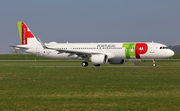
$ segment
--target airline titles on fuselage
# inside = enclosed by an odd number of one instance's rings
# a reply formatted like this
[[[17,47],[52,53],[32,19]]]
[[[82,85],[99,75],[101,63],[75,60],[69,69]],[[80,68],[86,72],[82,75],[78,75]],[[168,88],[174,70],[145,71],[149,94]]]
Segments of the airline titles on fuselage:
[[[116,45],[114,44],[98,44],[97,47],[98,48],[111,49],[115,49],[116,47]]]

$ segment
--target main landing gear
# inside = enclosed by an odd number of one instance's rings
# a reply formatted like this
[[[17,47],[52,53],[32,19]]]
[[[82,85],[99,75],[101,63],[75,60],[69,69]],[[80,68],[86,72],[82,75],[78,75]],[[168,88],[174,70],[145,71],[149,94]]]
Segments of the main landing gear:
[[[101,65],[99,64],[94,64],[95,67],[99,67]]]
[[[152,66],[155,67],[156,67],[155,59],[152,59],[153,63]]]
[[[88,66],[88,62],[84,61],[80,64],[84,67],[87,67]]]
[[[84,67],[87,67],[88,66],[88,62],[84,61],[80,64]],[[101,65],[99,64],[94,64],[95,67],[99,67]]]

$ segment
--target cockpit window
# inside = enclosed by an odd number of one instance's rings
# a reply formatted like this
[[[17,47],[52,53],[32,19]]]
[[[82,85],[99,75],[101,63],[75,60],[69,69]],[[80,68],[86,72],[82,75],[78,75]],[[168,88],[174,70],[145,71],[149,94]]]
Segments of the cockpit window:
[[[168,47],[160,47],[160,49],[168,49]]]

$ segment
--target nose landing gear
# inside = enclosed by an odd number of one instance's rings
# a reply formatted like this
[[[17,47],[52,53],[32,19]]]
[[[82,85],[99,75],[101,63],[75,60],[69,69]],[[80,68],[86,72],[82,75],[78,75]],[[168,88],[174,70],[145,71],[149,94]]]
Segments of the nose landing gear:
[[[153,63],[152,66],[155,67],[156,67],[155,59],[152,59]]]

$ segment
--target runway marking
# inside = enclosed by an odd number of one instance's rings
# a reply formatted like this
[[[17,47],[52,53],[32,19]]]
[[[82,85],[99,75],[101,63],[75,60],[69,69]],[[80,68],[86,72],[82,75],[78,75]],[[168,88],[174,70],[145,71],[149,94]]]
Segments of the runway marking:
[[[142,66],[142,64],[140,62],[136,61],[134,61],[134,64],[137,66]]]

